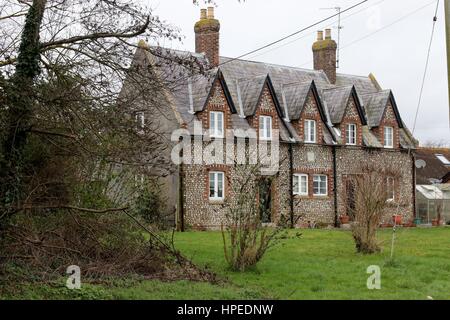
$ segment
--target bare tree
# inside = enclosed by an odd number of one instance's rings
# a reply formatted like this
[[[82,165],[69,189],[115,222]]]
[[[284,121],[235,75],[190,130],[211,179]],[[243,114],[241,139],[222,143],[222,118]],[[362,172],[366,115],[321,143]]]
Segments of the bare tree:
[[[178,86],[187,76],[201,72],[206,67],[190,55],[180,55],[172,51],[144,45],[139,46],[146,58],[152,56],[158,63],[157,67],[147,63],[131,63],[140,38],[156,44],[161,40],[172,40],[181,38],[176,29],[165,24],[147,8],[125,0],[36,0],[32,1],[4,1],[0,8],[0,31],[0,136],[1,141],[0,174],[0,206],[3,218],[36,204],[45,206],[41,198],[49,199],[50,185],[69,186],[87,181],[98,169],[98,164],[130,167],[149,175],[165,175],[172,169],[169,160],[161,156],[167,145],[157,122],[151,117],[146,118],[145,128],[136,125],[133,112],[140,111],[167,113],[166,92]],[[55,200],[47,204],[52,207],[70,202],[70,197],[50,196]],[[56,175],[49,174],[62,165],[66,168]],[[127,90],[122,90],[122,85],[126,79]],[[169,72],[161,73],[156,69],[164,69]]]
[[[175,28],[162,22],[149,8],[127,0],[44,0],[22,1],[5,0],[0,3],[0,247],[17,248],[26,243],[21,252],[23,257],[36,255],[35,263],[65,263],[69,251],[86,263],[95,261],[115,263],[114,253],[118,253],[127,247],[126,239],[107,225],[128,226],[122,219],[129,206],[126,185],[134,185],[136,174],[161,176],[171,172],[171,162],[164,155],[168,147],[166,133],[161,131],[158,121],[151,117],[145,117],[145,127],[135,121],[135,112],[142,112],[168,114],[167,92],[176,88],[190,76],[203,72],[207,66],[188,54],[181,55],[177,52],[156,47],[159,41],[177,40],[181,37]],[[109,236],[116,246],[107,259],[98,252],[110,249],[98,243]],[[128,252],[141,252],[142,239],[133,239],[128,245],[138,246]],[[83,234],[88,234],[91,245],[82,250]],[[79,233],[67,231],[72,223],[76,224]],[[1,250],[13,258],[19,251]],[[170,245],[158,246],[167,252]],[[48,245],[62,247],[49,250]],[[47,223],[38,223],[40,218]]]
[[[343,193],[343,201],[353,201],[353,206],[347,206],[348,214],[353,217],[354,221],[352,222],[351,227],[357,251],[366,254],[377,253],[380,249],[376,236],[376,233],[388,205],[388,193],[391,189],[387,185],[388,178],[394,181],[398,178],[398,173],[394,170],[386,168],[380,169],[370,165],[366,165],[361,168],[360,173],[349,177],[353,185],[351,195]]]

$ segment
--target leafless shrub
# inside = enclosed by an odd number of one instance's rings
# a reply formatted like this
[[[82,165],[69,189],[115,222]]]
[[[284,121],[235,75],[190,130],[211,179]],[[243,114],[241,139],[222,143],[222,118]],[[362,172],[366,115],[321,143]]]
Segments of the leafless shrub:
[[[266,177],[260,175],[260,165],[236,165],[233,170],[232,176],[228,178],[232,197],[225,205],[226,211],[226,225],[222,227],[222,233],[225,259],[232,270],[239,271],[244,271],[249,268],[254,267],[263,257],[269,248],[276,244],[281,237],[282,228],[270,228],[263,226],[261,219],[261,211],[264,204],[259,193],[259,182]]]
[[[368,254],[379,252],[381,248],[377,242],[376,233],[388,205],[387,196],[388,189],[387,182],[388,178],[396,179],[398,175],[395,170],[385,168],[381,169],[376,168],[370,165],[366,165],[361,168],[360,173],[352,176],[348,178],[353,185],[351,194],[344,193],[344,201],[351,201],[354,205],[347,205],[347,209],[348,215],[352,217],[354,221],[352,222],[351,227],[356,247],[357,252]]]

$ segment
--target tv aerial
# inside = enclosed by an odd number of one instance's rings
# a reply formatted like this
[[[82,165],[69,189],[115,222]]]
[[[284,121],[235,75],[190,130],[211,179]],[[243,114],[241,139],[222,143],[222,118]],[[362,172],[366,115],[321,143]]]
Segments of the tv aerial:
[[[337,51],[336,68],[339,68],[340,62],[340,45],[341,31],[343,28],[343,26],[341,24],[341,13],[342,7],[337,6],[335,7],[321,8],[321,10],[335,10],[338,14],[338,23],[337,28],[338,32]]]

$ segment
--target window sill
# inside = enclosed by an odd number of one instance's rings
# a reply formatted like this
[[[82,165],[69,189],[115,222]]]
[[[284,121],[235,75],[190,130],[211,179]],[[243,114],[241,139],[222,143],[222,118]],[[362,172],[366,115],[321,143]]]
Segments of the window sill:
[[[328,194],[326,195],[313,195],[313,198],[318,199],[325,199],[329,198]]]
[[[214,199],[210,198],[209,200],[209,204],[214,205],[221,205],[225,203],[225,200],[223,199]]]
[[[304,198],[309,198],[309,194],[294,194],[293,196],[296,198],[302,198],[306,199]]]

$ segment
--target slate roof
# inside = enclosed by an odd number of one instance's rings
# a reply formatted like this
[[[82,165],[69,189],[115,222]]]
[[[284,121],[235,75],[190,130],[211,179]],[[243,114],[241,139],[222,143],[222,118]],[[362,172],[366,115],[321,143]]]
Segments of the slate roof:
[[[285,113],[287,120],[295,120],[299,119],[302,111],[307,101],[308,94],[311,89],[312,81],[313,80],[301,83],[294,83],[285,85],[281,85],[281,93],[283,109]]]
[[[324,130],[324,142],[328,144],[334,144],[337,139],[333,125],[341,122],[352,90],[356,93],[363,117],[367,121],[368,129],[363,131],[363,140],[366,145],[376,147],[383,147],[369,129],[378,126],[388,102],[393,96],[391,90],[382,90],[371,75],[367,77],[338,74],[336,85],[331,84],[323,71],[312,70],[259,62],[221,57],[219,67],[210,70],[204,75],[186,76],[186,83],[171,90],[175,107],[184,123],[190,128],[195,117],[195,113],[203,109],[211,91],[212,84],[219,76],[222,81],[233,108],[232,125],[234,129],[245,129],[250,128],[245,118],[254,114],[265,83],[269,81],[273,88],[275,99],[278,103],[280,116],[285,120],[281,129],[282,141],[301,141],[289,121],[298,119],[304,106],[309,92],[314,87],[317,92],[322,115],[328,130]],[[406,147],[415,147],[415,142],[407,130],[401,131],[400,136],[401,146]],[[404,127],[394,102],[394,111],[398,117],[400,128]],[[202,54],[193,54],[196,60],[206,60]],[[163,72],[175,72],[171,68],[160,66]],[[190,53],[171,50],[174,54],[185,55]],[[183,70],[175,70],[180,76],[188,72]],[[136,57],[142,59],[142,53]],[[156,61],[151,56],[150,61]],[[147,52],[148,57],[152,55]]]
[[[322,98],[326,101],[330,115],[331,121],[333,124],[337,124],[341,122],[348,104],[353,87],[354,86],[347,86],[334,88],[326,89],[322,91]]]

